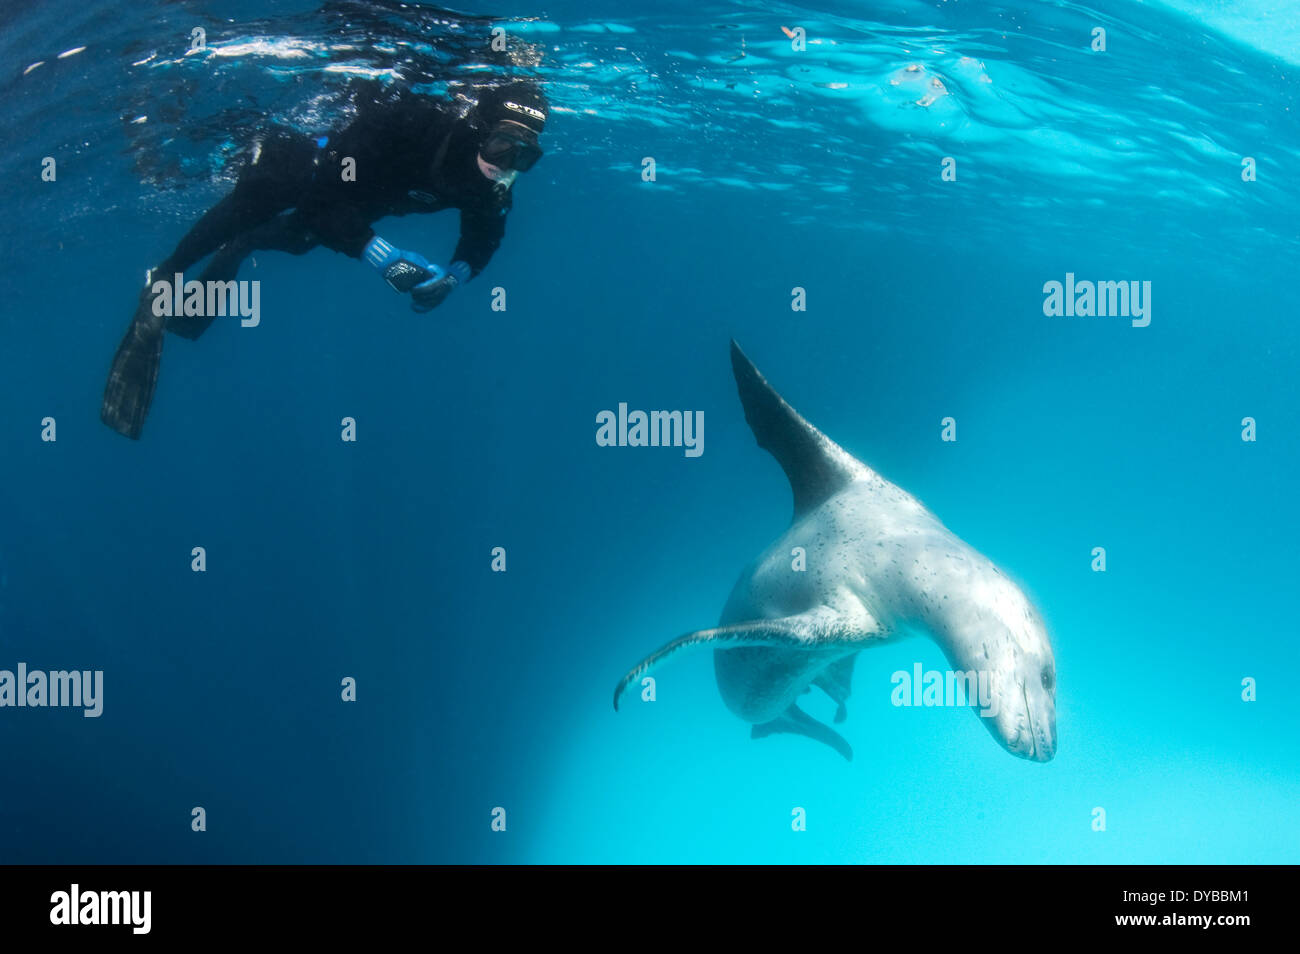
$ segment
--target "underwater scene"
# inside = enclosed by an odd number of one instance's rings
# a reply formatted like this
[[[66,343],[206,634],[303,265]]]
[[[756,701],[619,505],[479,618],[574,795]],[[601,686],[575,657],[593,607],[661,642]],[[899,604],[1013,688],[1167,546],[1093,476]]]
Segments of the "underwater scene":
[[[465,11],[396,0],[52,0],[0,10],[2,325],[0,359],[0,752],[0,862],[12,864],[1293,864],[1300,860],[1296,591],[1297,492],[1300,5],[1194,0],[1073,2],[513,2]]]

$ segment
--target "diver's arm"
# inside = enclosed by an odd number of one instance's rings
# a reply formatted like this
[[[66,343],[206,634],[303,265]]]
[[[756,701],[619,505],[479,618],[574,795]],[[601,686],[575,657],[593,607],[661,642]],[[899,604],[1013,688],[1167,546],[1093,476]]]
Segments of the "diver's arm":
[[[370,219],[362,208],[350,202],[335,200],[331,197],[324,199],[313,197],[313,202],[300,204],[297,215],[324,246],[352,257],[365,260],[366,248],[376,236],[370,225]]]
[[[476,277],[486,266],[499,246],[505,232],[505,220],[511,205],[508,192],[501,204],[483,207],[462,208],[460,218],[460,235],[452,260],[465,263],[469,268],[469,277]]]
[[[399,249],[375,234],[365,245],[362,252],[362,259],[381,273],[390,286],[400,293],[407,293],[446,277],[447,272],[433,264],[417,253]]]
[[[473,207],[461,210],[461,234],[450,264],[442,274],[419,283],[411,289],[412,306],[415,311],[426,312],[439,305],[460,285],[468,281],[482,271],[499,245],[505,230],[505,218],[510,206],[508,193],[492,207]]]
[[[447,271],[431,263],[418,253],[398,248],[375,233],[361,209],[348,203],[337,203],[321,209],[304,210],[312,228],[323,244],[335,250],[359,259],[379,271],[391,287],[400,293],[409,293],[418,287],[427,286],[446,277]],[[420,307],[413,301],[416,310],[428,310]]]
[[[418,284],[411,290],[412,308],[418,312],[426,312],[440,304],[461,284],[469,280],[471,268],[466,262],[457,260],[452,262],[441,275]]]

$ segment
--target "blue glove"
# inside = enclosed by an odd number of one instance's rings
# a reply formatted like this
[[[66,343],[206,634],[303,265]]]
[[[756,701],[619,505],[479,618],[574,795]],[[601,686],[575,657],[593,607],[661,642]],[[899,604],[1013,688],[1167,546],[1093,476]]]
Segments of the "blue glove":
[[[437,280],[445,275],[442,269],[430,263],[418,253],[400,250],[378,236],[374,236],[363,249],[363,259],[378,270],[392,288],[400,293],[407,293],[419,285]]]
[[[413,309],[418,312],[427,312],[442,303],[459,284],[468,280],[471,273],[470,265],[462,261],[452,262],[445,271],[438,269],[439,275],[415,286],[411,291]]]

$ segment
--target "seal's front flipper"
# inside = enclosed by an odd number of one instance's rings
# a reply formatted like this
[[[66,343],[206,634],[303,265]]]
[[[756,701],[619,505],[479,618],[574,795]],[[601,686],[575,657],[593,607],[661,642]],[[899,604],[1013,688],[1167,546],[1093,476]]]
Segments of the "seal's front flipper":
[[[714,649],[730,649],[748,647],[764,647],[797,650],[817,650],[839,645],[860,645],[863,641],[884,635],[884,631],[876,620],[863,613],[851,618],[844,617],[826,607],[798,615],[774,619],[751,620],[687,634],[674,640],[646,658],[624,676],[616,688],[614,696],[615,710],[627,688],[651,669],[684,649],[704,646]]]
[[[832,701],[836,702],[838,706],[833,722],[840,723],[844,721],[847,713],[846,703],[851,691],[851,678],[856,657],[856,653],[830,664],[812,683],[822,689]]]
[[[767,723],[752,725],[751,738],[756,739],[779,733],[788,733],[801,735],[823,743],[834,749],[847,760],[852,760],[852,749],[845,739],[832,729],[817,721],[792,704],[783,715]]]
[[[114,357],[105,390],[101,407],[101,418],[108,426],[130,438],[139,439],[155,388],[160,364],[163,341],[164,319],[153,312],[151,294],[147,288],[142,294],[136,311]]]

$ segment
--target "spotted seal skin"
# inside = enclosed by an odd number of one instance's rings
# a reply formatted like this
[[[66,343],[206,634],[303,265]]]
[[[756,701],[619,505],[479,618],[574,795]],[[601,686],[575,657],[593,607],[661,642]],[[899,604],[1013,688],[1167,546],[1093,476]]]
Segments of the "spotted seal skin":
[[[753,738],[786,732],[812,737],[851,759],[851,747],[838,733],[799,710],[796,699],[815,685],[839,705],[835,722],[844,720],[854,660],[860,650],[918,632],[934,638],[955,671],[986,674],[988,694],[973,707],[996,740],[1014,755],[1042,763],[1053,759],[1057,746],[1054,657],[1043,618],[1019,587],[987,558],[953,534],[916,499],[860,462],[803,419],[769,384],[733,341],[732,363],[745,416],[759,444],[776,458],[790,479],[795,511],[790,528],[739,576],[717,627],[685,634],[647,657],[622,678],[614,693],[615,709],[628,688],[665,660],[688,648],[713,648],[717,683],[726,706],[751,725]],[[802,548],[805,569],[792,567],[794,548]]]

